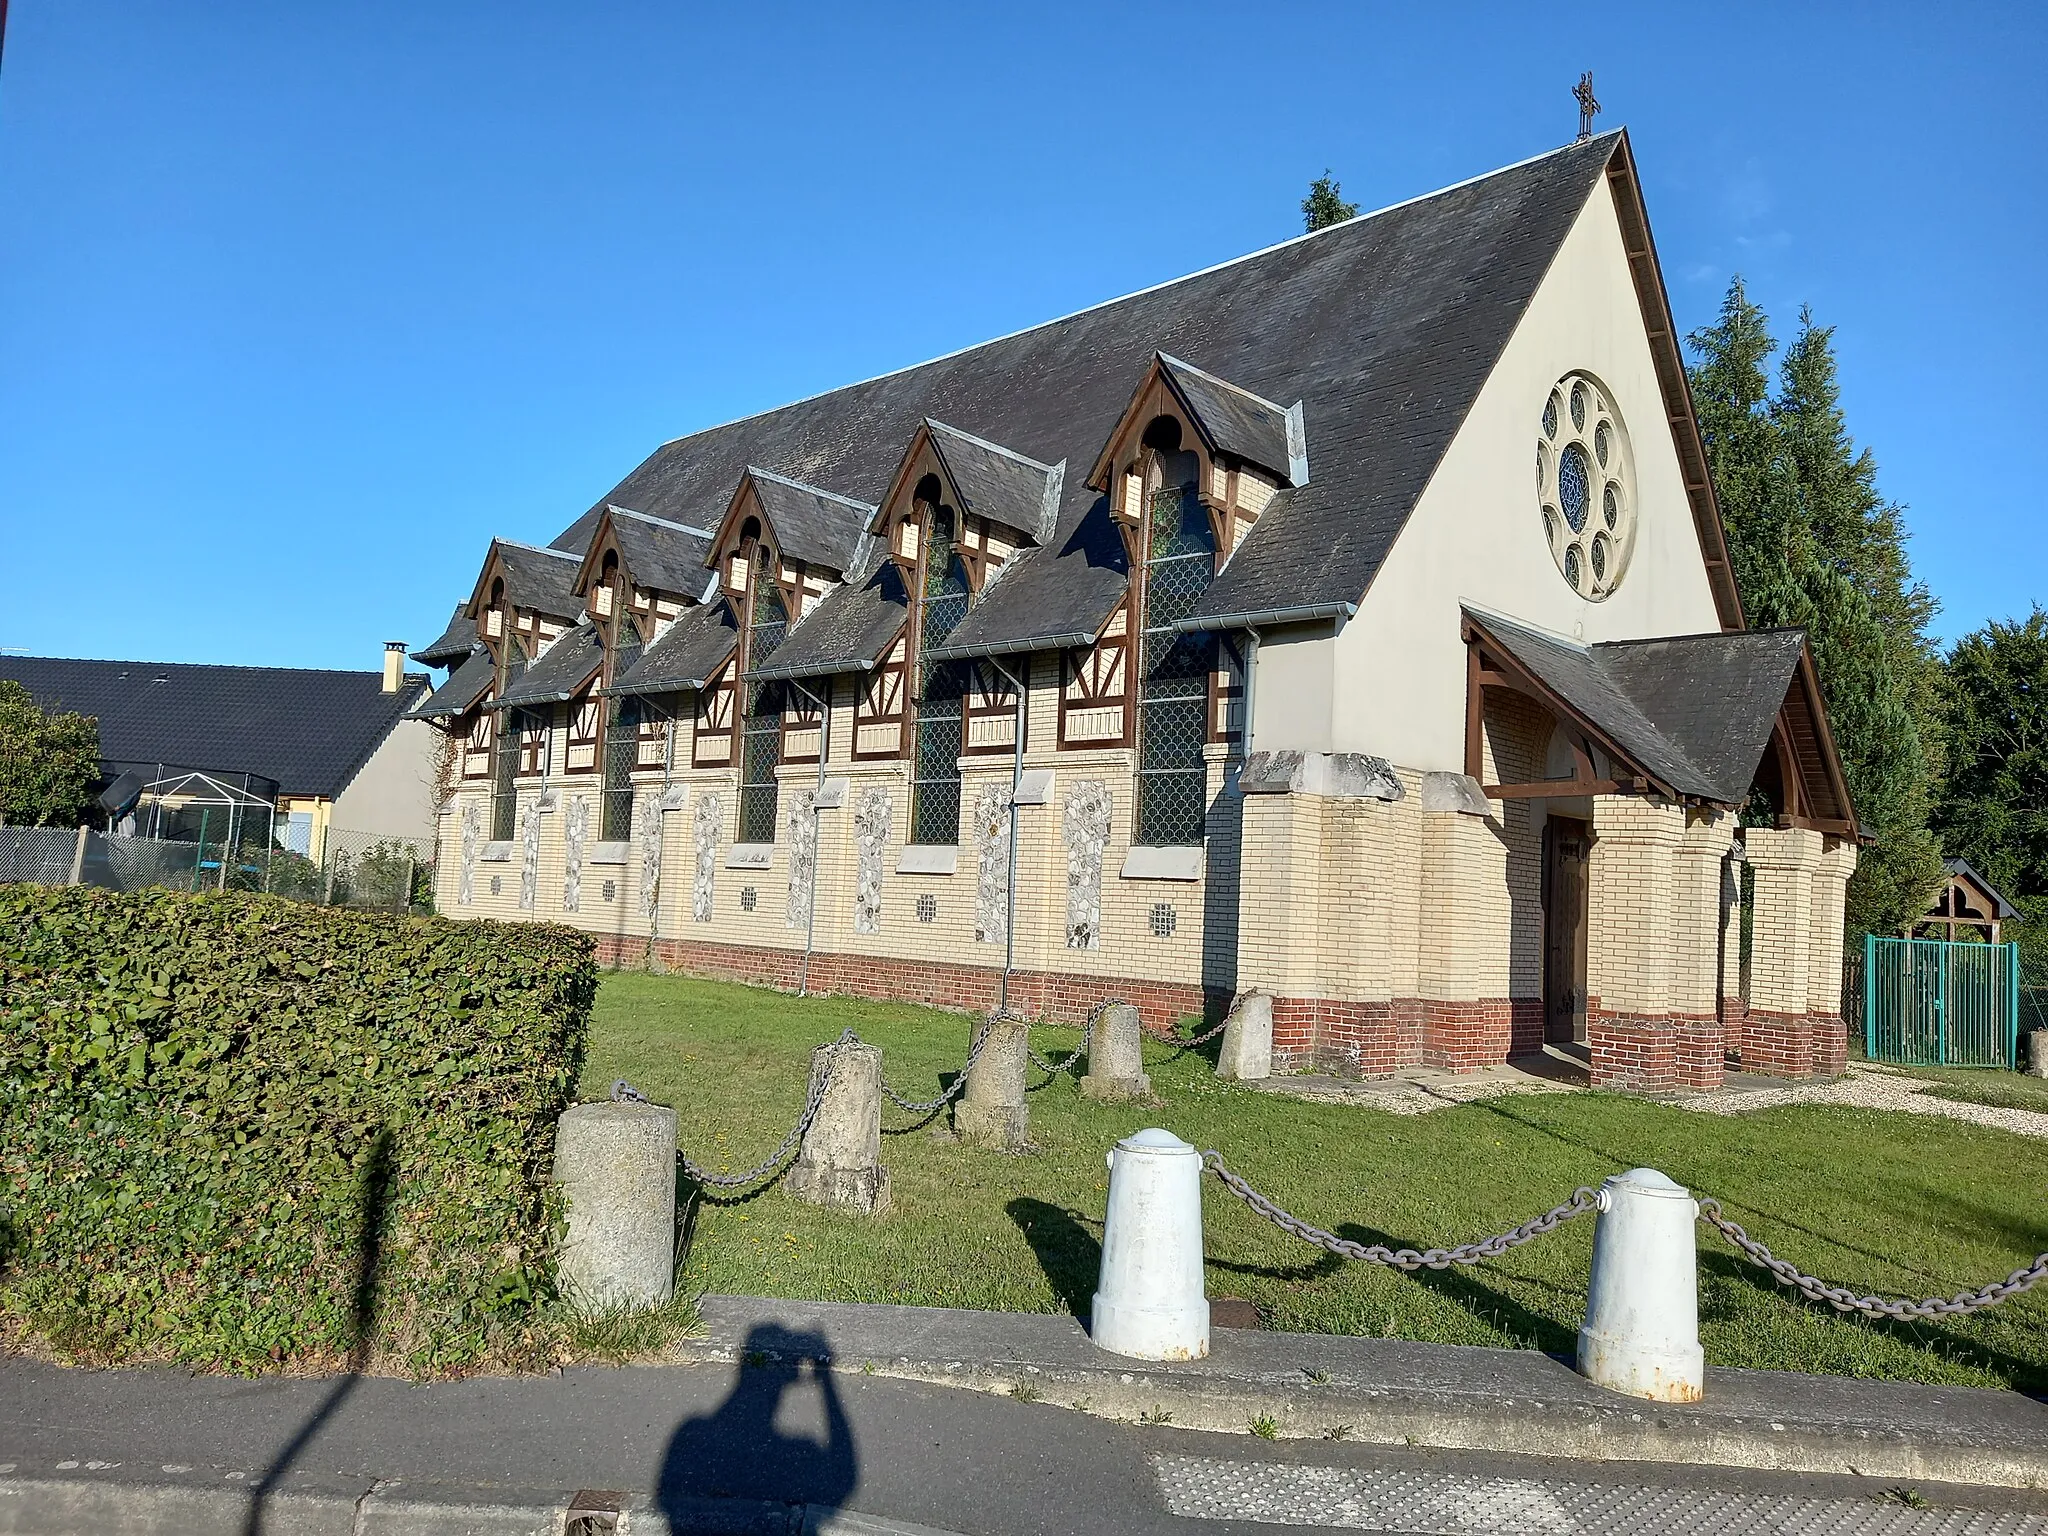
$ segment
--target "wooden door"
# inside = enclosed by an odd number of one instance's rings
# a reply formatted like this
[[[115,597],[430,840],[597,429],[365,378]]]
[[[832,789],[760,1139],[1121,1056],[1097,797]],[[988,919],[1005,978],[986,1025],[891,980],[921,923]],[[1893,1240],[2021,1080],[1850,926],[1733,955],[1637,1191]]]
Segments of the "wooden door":
[[[1589,828],[1584,821],[1554,816],[1546,821],[1543,851],[1543,897],[1545,1041],[1562,1043],[1587,1041],[1588,867]]]

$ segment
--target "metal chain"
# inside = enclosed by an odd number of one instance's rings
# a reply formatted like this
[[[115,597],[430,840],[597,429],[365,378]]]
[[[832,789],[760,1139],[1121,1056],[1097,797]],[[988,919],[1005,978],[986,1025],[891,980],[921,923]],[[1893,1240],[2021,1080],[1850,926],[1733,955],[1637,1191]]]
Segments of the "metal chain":
[[[735,1189],[756,1183],[777,1168],[799,1144],[816,1115],[831,1076],[828,1071],[813,1073],[803,1111],[781,1143],[767,1158],[745,1173],[737,1175],[718,1175],[696,1163],[679,1150],[678,1158],[686,1174],[697,1183],[721,1189]],[[650,1102],[624,1078],[613,1084],[612,1097],[615,1102]],[[835,1041],[824,1048],[833,1054],[850,1045],[863,1044],[850,1027]]]
[[[928,1101],[912,1101],[905,1098],[884,1080],[881,1084],[882,1091],[898,1108],[915,1115],[931,1114],[942,1108],[964,1090],[968,1076],[978,1061],[993,1033],[992,1027],[1002,1015],[993,1011],[986,1018],[960,1071],[949,1086],[937,1097]]]
[[[1074,1050],[1055,1062],[1033,1048],[1029,1052],[1031,1059],[1041,1070],[1054,1075],[1067,1070],[1086,1052],[1096,1023],[1110,1007],[1126,1005],[1122,999],[1110,998],[1098,1003],[1082,1026],[1082,1041]]]
[[[1709,1197],[1698,1201],[1699,1217],[1717,1229],[1750,1259],[1811,1300],[1823,1302],[1840,1311],[1901,1320],[1961,1315],[1986,1308],[2025,1292],[2048,1276],[2048,1253],[2040,1254],[2030,1265],[1976,1291],[1914,1301],[1859,1295],[1845,1287],[1832,1286],[1776,1256],[1762,1243],[1750,1237],[1742,1227],[1721,1213],[1719,1202]]]
[[[1224,1032],[1230,1021],[1230,1014],[1226,1013],[1225,1018],[1204,1032],[1193,1036],[1183,1036],[1177,1030],[1169,1033],[1169,1042],[1183,1049],[1192,1048],[1206,1043]]]
[[[1568,1201],[1506,1232],[1453,1248],[1435,1248],[1425,1251],[1355,1243],[1318,1228],[1284,1210],[1225,1167],[1218,1152],[1211,1150],[1201,1153],[1203,1163],[1250,1208],[1290,1234],[1344,1258],[1411,1271],[1474,1264],[1483,1259],[1496,1258],[1510,1249],[1554,1230],[1566,1221],[1597,1208],[1598,1192],[1582,1185]]]

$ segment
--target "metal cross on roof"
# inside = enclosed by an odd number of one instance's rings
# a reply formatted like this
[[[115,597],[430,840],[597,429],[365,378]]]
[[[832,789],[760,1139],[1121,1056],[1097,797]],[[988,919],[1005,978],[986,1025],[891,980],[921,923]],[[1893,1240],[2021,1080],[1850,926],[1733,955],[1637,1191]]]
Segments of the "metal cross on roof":
[[[1580,108],[1580,118],[1577,142],[1585,142],[1592,137],[1594,116],[1602,110],[1593,92],[1593,73],[1589,70],[1582,74],[1573,92]]]

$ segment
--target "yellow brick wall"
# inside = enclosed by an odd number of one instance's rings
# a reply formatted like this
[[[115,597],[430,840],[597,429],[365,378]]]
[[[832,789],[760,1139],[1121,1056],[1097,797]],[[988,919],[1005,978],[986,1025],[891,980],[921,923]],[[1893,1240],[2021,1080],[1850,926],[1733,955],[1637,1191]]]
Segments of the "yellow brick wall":
[[[1673,974],[1674,856],[1684,837],[1684,810],[1677,805],[1628,796],[1600,796],[1593,800],[1593,837],[1589,861],[1589,992],[1606,1012],[1653,1015],[1670,1012]]]
[[[1753,870],[1750,1008],[1778,1013],[1801,1014],[1808,1012],[1813,962],[1813,880],[1820,863],[1822,834],[1802,828],[1750,827],[1744,833],[1746,857]],[[1837,923],[1837,954],[1839,958],[1839,927]]]
[[[1842,963],[1844,940],[1845,888],[1857,862],[1857,847],[1851,840],[1826,837],[1812,879],[1810,916],[1808,1012],[1839,1016],[1842,1008]]]

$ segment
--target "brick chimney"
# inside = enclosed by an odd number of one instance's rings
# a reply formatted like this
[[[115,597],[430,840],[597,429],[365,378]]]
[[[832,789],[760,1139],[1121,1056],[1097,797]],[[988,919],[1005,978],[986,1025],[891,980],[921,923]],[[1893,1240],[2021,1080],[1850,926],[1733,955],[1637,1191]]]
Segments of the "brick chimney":
[[[387,641],[384,645],[382,691],[387,694],[397,693],[401,689],[406,657],[406,641]]]

